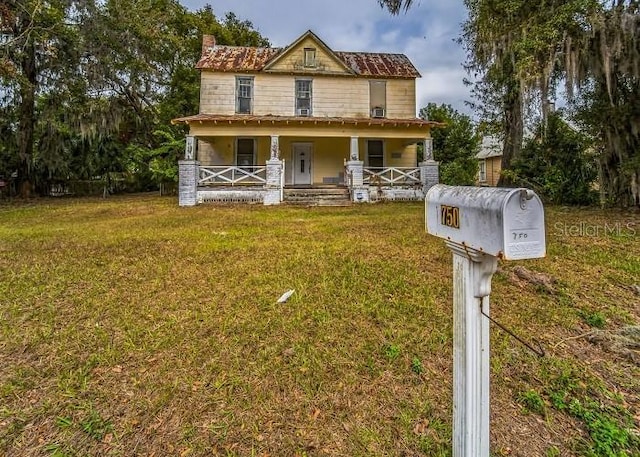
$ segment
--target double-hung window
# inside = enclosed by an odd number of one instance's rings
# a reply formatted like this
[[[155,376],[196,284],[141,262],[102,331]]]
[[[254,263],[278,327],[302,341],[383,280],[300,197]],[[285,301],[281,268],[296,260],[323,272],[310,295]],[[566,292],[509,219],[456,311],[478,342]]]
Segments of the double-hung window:
[[[296,109],[296,116],[311,116],[312,112],[312,80],[308,79],[298,79],[295,81]]]
[[[241,114],[252,114],[253,94],[253,77],[246,77],[236,77],[236,113]]]
[[[479,181],[482,182],[486,182],[487,178],[486,173],[486,160],[481,160],[479,163]]]

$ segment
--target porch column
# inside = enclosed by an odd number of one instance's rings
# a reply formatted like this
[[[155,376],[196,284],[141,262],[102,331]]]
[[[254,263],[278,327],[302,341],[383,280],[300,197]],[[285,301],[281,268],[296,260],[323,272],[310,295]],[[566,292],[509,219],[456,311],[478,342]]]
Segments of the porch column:
[[[179,160],[179,206],[195,206],[197,203],[197,190],[199,162],[192,160]]]
[[[350,160],[346,162],[346,170],[351,198],[352,201],[357,202],[368,202],[370,199],[368,186],[365,186],[363,181],[364,175],[363,167],[364,163],[359,160],[359,137],[352,135],[350,145]]]
[[[350,149],[350,161],[358,161],[359,159],[359,137],[355,136],[351,136]]]
[[[265,183],[266,192],[264,200],[264,205],[277,205],[282,202],[283,170],[283,163],[279,158],[280,153],[279,146],[279,136],[275,135],[271,135],[270,155],[270,159],[266,161],[266,185]]]
[[[187,160],[195,160],[196,158],[196,153],[197,145],[196,138],[193,136],[187,136],[186,139],[185,154],[184,159]]]
[[[424,153],[423,162],[419,163],[422,186],[425,193],[434,185],[439,183],[439,163],[433,159],[433,139],[429,137],[424,139]]]
[[[270,154],[270,160],[279,160],[280,151],[279,148],[279,136],[277,135],[272,135],[271,137]]]

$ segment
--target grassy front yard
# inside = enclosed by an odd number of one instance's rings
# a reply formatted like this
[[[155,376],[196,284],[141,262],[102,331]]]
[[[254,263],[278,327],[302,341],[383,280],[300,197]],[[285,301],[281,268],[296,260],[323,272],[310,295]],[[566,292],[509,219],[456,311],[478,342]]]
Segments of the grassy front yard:
[[[179,209],[174,199],[139,196],[100,200],[50,200],[0,206],[0,456],[198,456],[202,455],[311,456],[445,456],[451,454],[452,336],[451,255],[442,242],[425,234],[422,204],[388,204],[333,208],[209,206]],[[640,214],[629,212],[551,208],[547,210],[548,257],[542,260],[502,263],[493,283],[492,315],[527,339],[542,341],[548,354],[541,359],[492,326],[492,453],[497,456],[639,456],[640,389]],[[535,284],[516,272],[516,266],[545,275],[546,282]],[[288,288],[296,291],[286,304],[275,303]]]

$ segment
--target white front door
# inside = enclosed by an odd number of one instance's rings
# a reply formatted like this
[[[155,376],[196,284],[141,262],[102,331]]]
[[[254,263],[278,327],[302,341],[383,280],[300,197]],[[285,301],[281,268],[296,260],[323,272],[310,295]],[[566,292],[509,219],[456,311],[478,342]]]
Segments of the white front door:
[[[312,163],[312,143],[293,143],[293,185],[311,185],[312,183],[311,173]]]

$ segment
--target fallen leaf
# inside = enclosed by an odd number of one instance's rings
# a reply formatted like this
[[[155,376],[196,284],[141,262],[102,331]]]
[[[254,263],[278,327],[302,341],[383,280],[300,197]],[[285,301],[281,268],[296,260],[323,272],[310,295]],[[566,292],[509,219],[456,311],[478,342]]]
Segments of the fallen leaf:
[[[413,432],[416,436],[417,435],[421,436],[425,434],[428,428],[429,424],[429,420],[428,419],[424,419],[420,421],[414,426]]]

